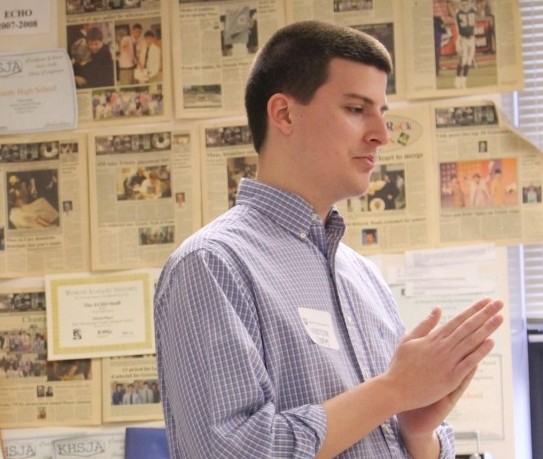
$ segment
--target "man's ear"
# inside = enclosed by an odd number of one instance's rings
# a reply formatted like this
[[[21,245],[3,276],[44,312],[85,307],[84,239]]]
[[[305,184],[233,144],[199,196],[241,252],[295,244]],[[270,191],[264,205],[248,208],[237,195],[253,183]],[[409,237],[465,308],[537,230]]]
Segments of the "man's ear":
[[[270,126],[280,131],[284,135],[289,135],[293,129],[291,116],[292,102],[293,102],[292,98],[282,93],[275,93],[268,101],[267,108],[268,118]]]

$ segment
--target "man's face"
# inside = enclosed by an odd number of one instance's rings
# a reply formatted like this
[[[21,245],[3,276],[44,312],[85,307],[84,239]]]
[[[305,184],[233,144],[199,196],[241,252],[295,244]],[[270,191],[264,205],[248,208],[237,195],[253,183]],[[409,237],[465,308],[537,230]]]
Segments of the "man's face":
[[[304,171],[304,184],[311,193],[319,193],[315,197],[319,205],[327,206],[344,199],[363,194],[368,188],[371,173],[375,165],[378,148],[388,142],[389,134],[384,118],[387,107],[386,92],[387,74],[374,67],[343,59],[335,58],[329,63],[329,78],[315,93],[312,100],[307,104],[295,104],[292,116],[297,134],[299,165]]]
[[[470,2],[465,0],[462,0],[460,3],[460,8],[465,12],[469,11],[470,7]]]
[[[91,53],[94,54],[98,52],[101,48],[103,46],[103,42],[99,40],[93,40],[88,42],[88,47]]]
[[[136,40],[140,38],[142,31],[142,30],[138,28],[134,28],[132,32],[134,39],[136,39]]]

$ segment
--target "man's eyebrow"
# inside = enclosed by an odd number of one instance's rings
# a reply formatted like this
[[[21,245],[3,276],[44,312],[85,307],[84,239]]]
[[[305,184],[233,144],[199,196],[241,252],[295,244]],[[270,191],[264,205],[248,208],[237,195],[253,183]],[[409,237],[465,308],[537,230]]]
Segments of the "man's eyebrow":
[[[361,101],[368,105],[372,106],[376,106],[376,104],[374,100],[368,97],[355,93],[347,93],[346,92],[345,97],[349,98],[353,98]],[[389,109],[389,106],[386,104],[382,106],[381,105],[380,110],[381,114],[385,114]]]

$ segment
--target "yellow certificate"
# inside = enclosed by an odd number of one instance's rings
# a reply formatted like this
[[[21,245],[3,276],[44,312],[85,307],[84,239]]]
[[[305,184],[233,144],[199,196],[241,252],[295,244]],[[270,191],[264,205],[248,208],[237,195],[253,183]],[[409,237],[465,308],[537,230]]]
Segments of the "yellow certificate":
[[[155,353],[152,302],[154,276],[150,269],[102,275],[74,274],[45,277],[48,341],[48,358],[52,360],[148,354]]]

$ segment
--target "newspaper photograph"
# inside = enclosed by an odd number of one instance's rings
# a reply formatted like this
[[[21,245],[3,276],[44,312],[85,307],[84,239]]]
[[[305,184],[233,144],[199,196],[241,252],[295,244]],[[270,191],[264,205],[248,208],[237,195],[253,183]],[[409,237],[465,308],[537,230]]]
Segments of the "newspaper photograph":
[[[393,62],[393,73],[388,77],[387,90],[387,97],[392,101],[405,98],[404,58],[405,53],[402,47],[403,40],[401,27],[403,19],[400,3],[395,0],[363,0],[359,1],[343,0],[328,1],[324,0],[313,1],[303,0],[293,0],[286,2],[286,12],[287,22],[291,23],[306,20],[318,20],[348,26],[367,33],[377,39],[386,47],[390,54]]]
[[[436,213],[439,217],[439,245],[447,245],[477,241],[503,244],[538,243],[543,239],[543,205],[542,201],[543,167],[543,153],[505,123],[493,102],[489,101],[457,100],[452,102],[433,105],[432,113],[435,130],[435,150],[437,157],[436,170],[431,174],[440,180],[436,188],[438,196]]]
[[[386,121],[390,135],[389,143],[379,149],[377,156],[377,164],[370,177],[369,189],[362,197],[349,199],[340,203],[338,207],[346,222],[345,242],[360,253],[369,254],[388,252],[400,252],[407,249],[428,247],[435,239],[433,224],[431,198],[433,184],[430,180],[433,160],[431,131],[427,104],[405,108],[392,109],[387,115]]]
[[[47,350],[46,301],[43,288],[0,289],[0,401],[0,425],[4,428],[21,428],[66,425],[97,425],[101,420],[100,392],[101,388],[100,360],[85,359],[60,361],[48,361]]]
[[[235,205],[238,186],[242,178],[255,178],[258,160],[258,156],[253,147],[251,134],[246,119],[232,119],[223,124],[213,123],[202,125],[201,130],[202,143],[205,147],[205,154],[202,163],[203,216],[204,224],[209,222]]]
[[[256,52],[277,29],[285,25],[284,0],[243,0],[209,1],[175,0],[176,8],[171,14],[176,18],[173,39],[173,58],[175,82],[175,95],[176,117],[181,118],[197,118],[241,115],[244,111],[244,88],[249,69]]]
[[[163,420],[163,415],[155,354],[137,356],[106,358],[102,359],[102,410],[103,422]]]
[[[201,200],[199,142],[197,125],[174,128],[153,128],[125,129],[89,136],[90,199],[91,231],[91,257],[92,269],[101,270],[161,267],[169,254],[186,238],[201,226]]]
[[[118,122],[127,123],[141,123],[143,118],[149,121],[169,119],[171,115],[171,99],[170,62],[169,4],[168,0],[66,0],[59,4],[61,31],[61,43],[66,48],[71,60],[77,92],[80,124],[93,125]]]
[[[62,271],[89,270],[89,248],[86,139],[84,135],[73,133],[57,133],[29,136],[0,139],[0,277],[22,277]]]
[[[417,52],[406,52],[406,72],[407,98],[445,97],[520,90],[524,85],[521,45],[521,26],[518,0],[402,0],[405,39],[404,44],[406,50],[411,49]]]

